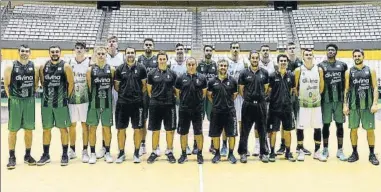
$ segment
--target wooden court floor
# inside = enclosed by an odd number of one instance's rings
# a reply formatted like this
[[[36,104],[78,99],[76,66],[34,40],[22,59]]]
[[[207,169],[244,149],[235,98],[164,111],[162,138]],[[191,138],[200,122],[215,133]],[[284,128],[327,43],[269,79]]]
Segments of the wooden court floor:
[[[213,192],[250,191],[275,192],[279,191],[286,192],[290,191],[295,192],[303,191],[316,192],[344,191],[349,192],[381,192],[381,167],[372,166],[368,161],[369,150],[367,146],[366,134],[363,130],[359,130],[359,141],[358,148],[361,160],[352,164],[345,162],[341,162],[335,157],[337,145],[334,126],[332,124],[329,149],[331,157],[325,163],[314,160],[308,155],[305,161],[292,163],[285,161],[283,156],[277,158],[277,162],[264,164],[255,157],[251,156],[247,164],[238,163],[234,165],[227,162],[225,158],[217,165],[211,163],[212,155],[207,151],[210,144],[210,138],[205,137],[204,154],[205,164],[197,165],[194,155],[188,157],[189,161],[184,164],[169,164],[162,154],[160,160],[153,164],[147,164],[146,160],[151,150],[151,134],[149,133],[147,138],[148,154],[142,157],[143,162],[139,164],[132,163],[133,144],[132,129],[128,129],[126,146],[127,156],[127,161],[122,164],[107,164],[101,159],[95,165],[83,164],[80,159],[82,146],[81,131],[80,127],[77,128],[77,159],[71,161],[68,167],[60,167],[61,148],[59,132],[56,128],[52,133],[52,141],[50,150],[52,162],[42,167],[30,166],[23,164],[24,146],[23,131],[19,131],[16,149],[17,165],[15,170],[7,170],[6,165],[8,160],[7,125],[2,123],[1,128],[1,191],[8,192],[65,192],[69,191],[88,192],[122,192],[131,191],[150,192],[154,191],[177,192]],[[36,110],[37,118],[32,151],[33,156],[37,161],[42,153],[42,132],[40,115],[40,106]],[[377,121],[376,138],[376,146],[375,150],[378,155],[381,151],[381,122]],[[313,141],[313,130],[306,130],[305,135],[305,146],[312,151],[314,146]],[[345,129],[344,149],[347,156],[352,152],[351,148],[348,129]],[[118,154],[116,135],[117,130],[113,129],[112,147],[111,151],[115,160]],[[180,147],[179,135],[175,136],[175,156],[179,159]],[[160,144],[163,155],[165,147],[165,133],[162,131]],[[296,136],[293,132],[292,150],[295,157]],[[252,153],[254,146],[253,134],[249,140],[249,148]],[[98,133],[97,152],[101,142],[101,130],[98,128]],[[208,122],[204,120],[204,135],[207,136]],[[193,135],[190,135],[189,142],[193,145]],[[235,150],[236,158],[240,158]],[[238,137],[236,147],[238,147]]]

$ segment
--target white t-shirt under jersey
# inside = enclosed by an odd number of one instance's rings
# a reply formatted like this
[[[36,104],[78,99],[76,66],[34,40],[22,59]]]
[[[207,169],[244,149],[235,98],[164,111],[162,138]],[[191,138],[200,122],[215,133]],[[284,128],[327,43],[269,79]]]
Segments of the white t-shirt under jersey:
[[[268,65],[264,65],[262,61],[260,59],[259,64],[259,66],[267,70],[269,75],[275,72],[275,67],[276,63],[271,60],[270,59],[269,63],[266,64]]]
[[[185,73],[186,73],[187,69],[186,66],[186,62],[187,58],[184,58],[183,62],[179,62],[174,58],[175,59],[171,59],[169,63],[170,65],[170,69],[175,72],[178,77]]]
[[[106,63],[110,65],[115,67],[116,68],[120,65],[124,63],[124,57],[123,53],[118,52],[115,56],[112,57],[110,54],[107,54]]]

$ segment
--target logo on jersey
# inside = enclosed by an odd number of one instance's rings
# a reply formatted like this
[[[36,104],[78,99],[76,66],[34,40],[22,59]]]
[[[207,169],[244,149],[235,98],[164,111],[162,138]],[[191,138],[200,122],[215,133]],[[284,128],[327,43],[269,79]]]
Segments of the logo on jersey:
[[[94,79],[94,83],[110,83],[111,82],[110,78],[101,78],[97,77]]]
[[[60,80],[61,76],[51,75],[48,74],[43,77],[47,80]]]
[[[17,82],[18,81],[33,81],[33,76],[28,76],[22,75],[24,76],[18,75],[16,77]]]

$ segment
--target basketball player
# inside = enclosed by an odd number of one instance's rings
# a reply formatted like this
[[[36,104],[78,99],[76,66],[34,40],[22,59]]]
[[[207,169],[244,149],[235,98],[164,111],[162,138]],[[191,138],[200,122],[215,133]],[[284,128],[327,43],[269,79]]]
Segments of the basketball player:
[[[347,69],[347,64],[336,60],[337,50],[338,52],[338,46],[334,44],[328,44],[326,47],[327,55],[327,59],[320,63],[319,65],[323,70],[325,86],[322,95],[322,100],[323,126],[323,150],[321,155],[321,159],[323,162],[328,160],[329,154],[328,150],[329,132],[329,128],[333,117],[336,124],[336,132],[338,143],[338,150],[336,155],[341,161],[345,161],[347,159],[344,154],[342,147],[343,147],[343,139],[344,133],[343,128],[343,124],[345,121],[345,117],[342,111],[343,111],[344,88],[345,84],[345,72]]]
[[[153,54],[154,44],[154,40],[151,38],[146,38],[145,40],[144,38],[143,49],[145,50],[143,54],[138,57],[138,61],[141,65],[145,66],[147,75],[152,69],[158,68],[157,67],[157,59],[156,55]],[[148,94],[145,90],[143,98],[143,103],[144,125],[142,131],[142,140],[140,148],[139,155],[141,156],[146,153],[146,149],[145,142],[147,131],[147,122],[148,114],[149,98]],[[159,149],[158,154],[160,154],[160,150]]]
[[[279,66],[278,70],[271,74],[269,78],[269,92],[270,96],[269,100],[268,121],[268,131],[270,139],[270,144],[271,152],[269,156],[269,162],[275,162],[276,154],[275,152],[276,134],[280,129],[280,122],[282,123],[284,134],[286,149],[285,158],[291,162],[296,162],[290,150],[291,140],[291,131],[296,128],[293,121],[292,112],[292,104],[291,95],[293,91],[294,85],[294,76],[292,72],[287,70],[288,61],[288,57],[284,54],[280,54],[277,58],[278,66]]]
[[[70,147],[68,153],[69,158],[72,159],[76,158],[75,150],[76,136],[76,128],[77,122],[81,122],[83,137],[83,141],[82,162],[87,163],[89,159],[88,151],[88,125],[87,127],[86,122],[88,107],[88,90],[86,78],[86,73],[89,66],[90,62],[89,58],[85,57],[86,47],[86,42],[77,42],[75,45],[75,57],[69,61],[69,65],[72,67],[74,74],[74,88],[72,96],[69,100],[69,109],[70,113],[71,125],[69,129],[69,135]]]
[[[186,150],[188,142],[188,135],[190,127],[190,123],[192,122],[194,133],[198,148],[197,153],[197,163],[202,164],[204,160],[202,155],[203,141],[202,129],[203,111],[203,104],[205,99],[207,88],[207,83],[206,78],[204,75],[197,73],[196,69],[197,65],[197,62],[195,58],[192,57],[187,59],[186,63],[187,69],[187,73],[182,75],[176,79],[176,96],[180,99],[179,110],[179,116],[178,127],[177,132],[181,135],[180,139],[181,143],[182,154],[178,161],[181,164],[188,161],[187,156]]]
[[[259,136],[260,146],[260,158],[263,162],[267,163],[269,160],[266,144],[267,137],[266,136],[267,107],[266,100],[266,94],[268,87],[268,78],[269,76],[267,70],[259,66],[259,61],[260,57],[258,52],[252,50],[249,55],[250,61],[250,67],[242,71],[241,72],[238,83],[239,85],[239,93],[243,98],[242,113],[243,117],[242,122],[242,129],[240,133],[240,138],[238,152],[241,157],[240,161],[243,163],[247,162],[247,151],[248,144],[247,144],[250,131],[255,122]]]
[[[311,127],[315,129],[314,130],[315,152],[313,158],[320,160],[321,156],[320,150],[321,140],[322,115],[321,108],[321,94],[324,89],[324,83],[323,70],[316,65],[313,60],[314,57],[311,49],[305,49],[303,52],[304,59],[304,63],[305,64],[295,69],[295,89],[297,96],[298,94],[300,108],[297,120],[297,149],[299,152],[297,159],[299,161],[304,161],[305,157],[305,153],[303,149],[304,133],[304,129]]]
[[[31,155],[31,151],[33,134],[32,132],[35,128],[35,101],[34,94],[38,87],[39,74],[38,69],[29,58],[31,51],[28,45],[21,45],[18,50],[19,52],[19,59],[13,62],[13,65],[7,66],[4,72],[4,87],[7,97],[9,98],[8,103],[9,117],[8,128],[9,132],[8,136],[9,150],[9,160],[7,166],[8,169],[14,169],[16,165],[15,149],[17,136],[17,133],[20,129],[24,129],[24,138],[26,150],[24,158],[24,162],[29,165],[36,165],[36,160]]]
[[[230,77],[234,78],[235,81],[238,82],[239,76],[241,71],[243,71],[247,66],[247,65],[244,60],[240,55],[240,44],[237,42],[233,42],[231,43],[230,44],[230,51],[231,55],[227,59],[228,63],[229,61],[228,73]],[[241,122],[241,111],[242,107],[243,99],[241,95],[237,95],[237,96],[234,101],[235,110],[237,114],[236,115],[237,120],[239,125],[239,129],[241,132],[242,127]],[[223,135],[223,145],[221,150],[221,154],[222,156],[226,156],[228,152],[227,149],[227,142],[226,135]]]
[[[126,138],[126,128],[128,127],[130,119],[131,119],[132,128],[134,129],[134,140],[135,148],[134,155],[133,159],[134,163],[140,163],[140,158],[139,151],[141,144],[141,134],[143,126],[143,96],[146,91],[146,81],[147,75],[145,67],[137,62],[135,59],[136,54],[134,48],[128,47],[125,51],[125,57],[126,59],[125,64],[121,65],[116,69],[115,78],[115,88],[118,92],[118,99],[116,107],[116,111],[115,115],[116,121],[116,127],[118,131],[118,143],[120,152],[116,161],[116,163],[122,163],[125,159],[125,152],[124,150]]]
[[[157,160],[158,156],[155,152],[159,143],[161,124],[164,120],[164,127],[166,132],[167,150],[166,149],[167,160],[171,163],[176,163],[176,160],[173,154],[173,147],[174,131],[176,128],[176,116],[175,97],[174,93],[175,91],[175,87],[176,73],[169,69],[167,65],[168,57],[166,53],[161,51],[157,54],[158,64],[158,68],[153,70],[148,74],[147,81],[147,90],[150,97],[149,112],[149,125],[148,130],[152,131],[152,152],[147,161],[149,163],[153,163]]]
[[[49,48],[50,60],[40,67],[39,71],[41,84],[43,88],[43,97],[41,101],[41,112],[43,131],[43,154],[41,158],[36,164],[41,166],[51,162],[49,152],[51,137],[51,129],[55,127],[59,128],[61,133],[61,139],[63,150],[61,161],[61,166],[65,166],[68,165],[69,160],[67,152],[68,150],[68,128],[71,124],[70,116],[68,106],[68,99],[72,96],[74,85],[74,81],[73,72],[71,66],[60,59],[61,53],[61,47],[54,45]]]
[[[86,75],[89,91],[89,107],[87,115],[87,125],[90,126],[89,136],[90,148],[91,152],[89,161],[87,162],[90,164],[96,164],[97,158],[95,153],[96,135],[96,131],[100,120],[102,125],[102,129],[105,145],[105,153],[104,158],[107,163],[113,163],[113,159],[110,153],[111,133],[111,127],[113,124],[113,112],[112,99],[113,101],[112,93],[113,83],[115,68],[107,63],[106,59],[107,49],[104,47],[98,47],[95,49],[96,57],[97,57],[95,65],[89,67]]]
[[[209,136],[212,137],[213,144],[216,150],[215,154],[212,160],[212,163],[216,163],[220,162],[221,158],[220,149],[220,139],[223,129],[226,135],[229,139],[229,148],[228,161],[234,165],[237,161],[233,153],[235,145],[235,138],[237,135],[237,122],[235,109],[234,105],[234,101],[236,98],[238,93],[237,90],[237,82],[232,76],[228,75],[229,63],[226,59],[222,59],[217,62],[218,66],[218,76],[212,79],[208,83],[208,98],[212,103],[211,119],[210,123]]]
[[[379,165],[379,162],[374,152],[375,142],[375,132],[374,134],[375,124],[374,115],[377,111],[378,95],[378,91],[376,73],[373,69],[371,69],[363,64],[364,56],[364,51],[356,48],[353,52],[353,57],[355,65],[345,72],[345,82],[344,105],[343,110],[344,114],[349,116],[349,127],[351,130],[351,142],[353,150],[352,155],[348,158],[348,162],[355,162],[359,160],[359,156],[357,150],[357,142],[358,138],[357,131],[361,121],[362,126],[367,132],[367,138],[370,151],[369,160],[373,165]]]
[[[211,45],[205,45],[204,48],[204,59],[200,61],[197,67],[197,72],[205,75],[207,79],[207,82],[217,76],[217,66],[216,61],[212,60],[213,48]],[[208,100],[210,99],[205,98],[204,106],[204,110],[203,117],[205,117],[205,113],[209,122],[210,120],[210,115],[212,107],[212,103]],[[215,150],[213,146],[213,142],[211,140],[211,144],[209,150],[209,151],[214,154]],[[195,154],[195,151],[193,150],[192,154]]]
[[[107,40],[107,52],[106,63],[115,68],[124,63],[124,57],[123,53],[119,52],[118,49],[118,38],[115,36],[110,36]],[[97,153],[97,157],[98,159],[103,158],[106,152],[105,143],[105,139],[103,135],[105,134],[102,129],[102,137],[103,139],[102,146],[101,150]],[[113,113],[115,113],[117,98],[118,100],[118,94],[113,88],[112,92],[113,96],[113,108],[112,106]],[[94,56],[97,57],[97,56],[98,55]]]

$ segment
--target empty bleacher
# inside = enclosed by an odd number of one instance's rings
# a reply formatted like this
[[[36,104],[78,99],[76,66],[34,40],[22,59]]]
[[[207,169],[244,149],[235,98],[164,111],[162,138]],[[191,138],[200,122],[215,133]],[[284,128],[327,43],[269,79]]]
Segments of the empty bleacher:
[[[292,11],[296,29],[297,35],[301,45],[301,48],[313,48],[313,42],[337,42],[344,41],[342,42],[359,41],[368,41],[381,40],[381,7],[370,5],[347,5],[345,6],[334,6],[312,7],[302,7],[297,10]]]
[[[202,26],[202,35],[203,43],[228,42],[236,41],[243,42],[253,42],[274,43],[278,43],[278,48],[284,47],[287,40],[287,37],[284,22],[282,11],[274,11],[273,8],[246,8],[244,9],[208,9],[205,11],[201,12]]]
[[[154,38],[155,42],[176,43],[180,42],[186,45],[190,45],[192,40],[192,12],[187,9],[157,8],[122,8],[118,11],[113,11],[109,31],[109,35],[117,35],[120,41],[129,42],[141,42],[148,37]]]
[[[100,26],[100,19],[102,15],[102,11],[91,7],[68,6],[54,5],[41,5],[25,4],[21,6],[15,6],[12,13],[7,26],[4,32],[3,39],[7,40],[56,41],[78,41],[76,40],[84,41],[91,45],[95,44],[97,32]]]

